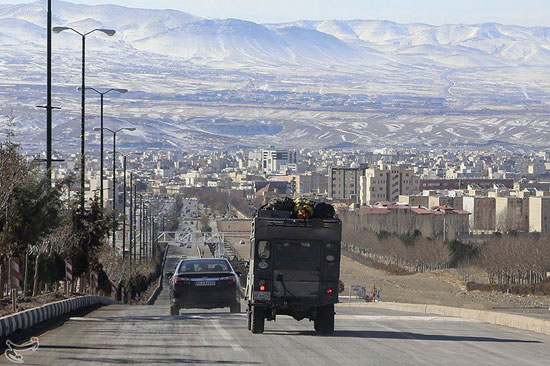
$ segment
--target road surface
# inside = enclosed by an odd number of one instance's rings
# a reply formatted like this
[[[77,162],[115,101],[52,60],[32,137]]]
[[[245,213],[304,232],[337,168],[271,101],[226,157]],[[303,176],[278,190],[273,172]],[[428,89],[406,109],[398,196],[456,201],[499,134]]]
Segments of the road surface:
[[[286,317],[279,317],[276,323],[267,322],[264,335],[252,335],[247,329],[245,314],[230,314],[228,308],[213,311],[183,310],[177,318],[169,316],[167,293],[165,289],[154,306],[135,306],[115,305],[103,307],[83,317],[74,317],[59,327],[40,335],[40,347],[37,351],[23,354],[25,365],[179,365],[184,364],[207,365],[477,365],[550,365],[550,337],[509,328],[472,322],[461,319],[346,306],[337,306],[336,329],[334,336],[321,336],[314,333],[313,324],[307,321],[298,322]],[[196,255],[196,246],[190,249],[170,246],[167,268],[173,267],[181,255]],[[3,357],[2,363],[9,364]]]

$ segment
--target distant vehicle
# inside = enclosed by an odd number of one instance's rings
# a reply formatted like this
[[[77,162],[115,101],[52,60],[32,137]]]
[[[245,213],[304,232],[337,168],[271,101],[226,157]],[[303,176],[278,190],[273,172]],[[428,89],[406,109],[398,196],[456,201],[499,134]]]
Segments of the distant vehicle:
[[[324,334],[334,333],[334,304],[338,302],[338,290],[341,248],[341,222],[337,217],[330,218],[296,219],[290,218],[282,211],[259,211],[253,222],[251,238],[251,256],[247,281],[246,293],[248,320],[248,328],[254,333],[263,333],[265,320],[276,321],[276,315],[289,315],[297,320],[308,319],[314,321],[314,329]]]
[[[245,243],[245,241],[244,240],[240,240],[239,243],[240,245],[244,245]]]
[[[192,244],[188,244],[187,247],[187,249],[191,249],[192,248]]]
[[[204,258],[198,259],[182,259],[177,266],[174,273],[166,273],[166,277],[170,279],[170,315],[178,315],[181,308],[195,308],[208,309],[229,307],[231,313],[239,313],[241,309],[238,294],[238,277],[242,274],[239,272],[235,272],[227,259],[215,258]]]

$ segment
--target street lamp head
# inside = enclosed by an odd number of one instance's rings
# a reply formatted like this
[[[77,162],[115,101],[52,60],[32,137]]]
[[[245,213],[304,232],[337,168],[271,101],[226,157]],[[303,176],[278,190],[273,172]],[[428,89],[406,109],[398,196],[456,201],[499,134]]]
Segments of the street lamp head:
[[[98,29],[98,31],[100,31],[108,35],[108,36],[112,36],[115,35],[116,31],[111,29]]]
[[[125,130],[130,131],[134,131],[137,129],[132,127],[130,128],[124,128]]]
[[[115,91],[123,94],[128,92],[128,90],[126,89],[112,89]]]
[[[53,27],[52,30],[55,33],[59,33],[63,31],[71,29],[68,27]]]
[[[100,127],[96,127],[92,130],[97,131],[101,131],[102,129]]]

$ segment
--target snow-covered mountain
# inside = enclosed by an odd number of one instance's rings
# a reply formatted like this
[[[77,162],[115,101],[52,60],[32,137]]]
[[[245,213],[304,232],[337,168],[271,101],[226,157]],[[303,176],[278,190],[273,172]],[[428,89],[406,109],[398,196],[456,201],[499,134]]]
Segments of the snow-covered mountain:
[[[147,143],[151,146],[219,147],[240,144],[276,144],[282,141],[299,146],[327,146],[343,144],[442,143],[484,142],[496,140],[545,144],[550,140],[549,119],[543,106],[550,104],[547,91],[550,86],[550,28],[494,24],[456,24],[452,25],[404,24],[378,20],[350,20],[300,21],[276,24],[261,24],[239,19],[211,19],[173,10],[137,9],[111,5],[88,6],[55,0],[53,10],[53,24],[87,31],[96,28],[113,28],[118,32],[113,38],[98,34],[88,37],[88,84],[100,87],[120,86],[131,90],[129,94],[109,98],[107,118],[110,123],[131,124],[138,129],[126,137],[133,144]],[[0,115],[16,113],[21,138],[42,148],[44,128],[42,111],[33,107],[44,103],[46,0],[33,3],[0,6]],[[54,99],[63,109],[55,112],[56,138],[78,145],[78,96],[74,86],[79,85],[80,41],[71,31],[54,35]],[[91,101],[88,105],[90,120],[98,109]],[[532,119],[526,111],[530,108],[538,108]]]
[[[237,19],[209,19],[174,10],[156,10],[134,9],[111,5],[88,6],[56,1],[54,9],[54,23],[85,29],[100,27],[116,28],[119,34],[117,39],[138,50],[200,62],[212,62],[221,61],[253,65],[278,65],[282,64],[301,65],[325,63],[369,64],[375,61],[395,61],[408,62],[412,57],[415,61],[451,67],[510,65],[550,65],[550,27],[525,27],[492,23],[468,25],[463,24],[435,26],[424,24],[400,24],[388,21],[358,20],[297,21],[292,23],[264,25]],[[0,45],[8,42],[41,43],[44,36],[45,16],[45,1],[34,3],[0,7]]]

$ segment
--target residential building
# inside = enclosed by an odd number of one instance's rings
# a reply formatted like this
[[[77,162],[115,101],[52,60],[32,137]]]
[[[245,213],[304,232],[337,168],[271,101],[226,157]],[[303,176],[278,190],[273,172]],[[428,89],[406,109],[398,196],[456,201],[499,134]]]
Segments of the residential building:
[[[351,200],[354,202],[358,202],[360,177],[363,170],[362,167],[356,168],[330,167],[328,170],[328,197],[337,200]]]
[[[529,232],[536,232],[546,234],[550,232],[550,197],[536,196],[538,197],[529,197]]]
[[[494,197],[477,197],[467,196],[463,198],[463,209],[472,214],[469,216],[470,226],[470,231],[480,233],[488,233],[496,231],[496,201]]]
[[[413,170],[405,167],[388,165],[386,166],[382,165],[374,168],[365,169],[364,174],[360,180],[360,200],[361,204],[373,204],[378,201],[389,201],[394,202],[398,201],[400,195],[409,195],[420,192],[420,179],[414,174]]]
[[[523,231],[525,232],[529,231],[529,198],[513,197],[495,197],[496,223],[496,230],[501,232],[516,231]]]

